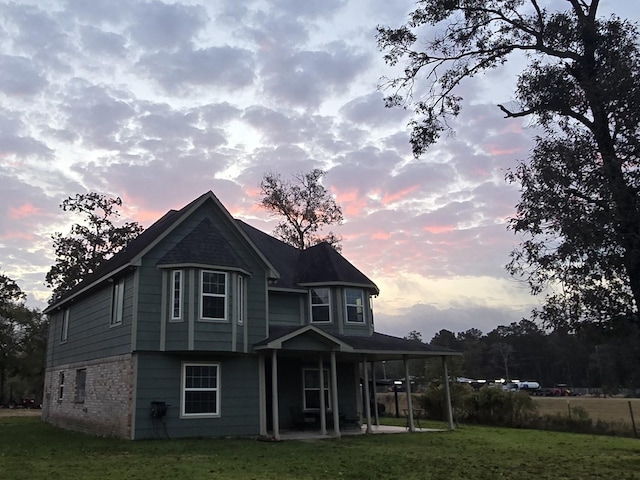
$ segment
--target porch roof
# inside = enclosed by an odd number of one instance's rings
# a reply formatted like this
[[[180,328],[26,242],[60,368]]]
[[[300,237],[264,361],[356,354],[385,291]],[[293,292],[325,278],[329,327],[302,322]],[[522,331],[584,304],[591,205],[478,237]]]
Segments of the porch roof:
[[[324,351],[331,350],[335,351],[341,356],[360,356],[364,355],[370,360],[377,361],[407,358],[420,358],[438,356],[460,356],[462,352],[427,344],[417,340],[409,340],[376,332],[366,336],[346,335],[331,333],[312,325],[290,327],[272,326],[268,337],[254,345],[254,351],[275,350],[296,350],[296,347],[288,348],[287,343],[301,344],[293,341],[307,338],[316,340],[321,338],[323,348],[314,348],[312,342],[307,342],[305,348],[300,348],[300,351]]]

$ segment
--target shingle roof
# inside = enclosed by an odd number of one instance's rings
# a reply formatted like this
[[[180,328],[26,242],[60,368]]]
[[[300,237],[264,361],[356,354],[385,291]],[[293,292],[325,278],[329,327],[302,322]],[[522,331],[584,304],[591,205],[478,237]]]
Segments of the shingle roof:
[[[401,358],[402,354],[413,358],[417,357],[451,355],[461,355],[461,352],[456,351],[442,347],[430,345],[417,340],[406,339],[375,332],[368,336],[356,335],[344,335],[331,333],[323,331],[324,335],[329,338],[334,338],[337,344],[347,344],[352,350],[346,353],[355,354],[364,354],[381,359]],[[295,336],[295,331],[300,331],[301,336],[307,334],[309,326],[271,326],[267,338],[255,344],[254,348],[266,348],[282,337]]]
[[[320,284],[337,284],[356,285],[378,293],[378,287],[359,270],[326,242],[320,243],[302,251],[258,230],[242,221],[238,220],[240,226],[280,273],[280,277],[273,285],[274,287],[287,288],[300,288],[305,285]]]
[[[237,219],[236,224],[255,246],[265,262],[275,269],[280,278],[274,279],[273,286],[288,289],[303,288],[301,284],[325,283],[358,285],[378,294],[377,286],[336,251],[327,244],[320,244],[301,252],[301,251]],[[74,297],[116,274],[128,266],[185,217],[186,213],[199,203],[211,198],[224,209],[212,192],[207,192],[194,200],[180,210],[171,210],[145,230],[126,247],[101,265],[61,298],[51,304],[44,312],[47,313]],[[233,246],[226,241],[212,222],[208,220],[202,222],[175,247],[162,258],[158,265],[185,264],[184,263],[217,265],[248,269],[237,255]]]
[[[236,251],[209,218],[205,218],[187,235],[158,262],[158,266],[168,265],[191,264],[210,265],[241,268],[249,272],[249,269],[236,253]]]

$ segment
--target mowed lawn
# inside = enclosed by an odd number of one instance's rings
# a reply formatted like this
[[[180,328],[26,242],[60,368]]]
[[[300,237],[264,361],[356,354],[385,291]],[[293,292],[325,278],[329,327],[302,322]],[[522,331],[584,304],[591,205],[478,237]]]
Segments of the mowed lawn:
[[[261,442],[253,439],[127,441],[95,437],[64,431],[45,424],[35,417],[0,417],[0,479],[111,479],[279,479],[497,479],[640,479],[640,440],[632,439],[536,431],[462,426],[454,432],[409,433],[347,437],[340,439],[308,441]]]

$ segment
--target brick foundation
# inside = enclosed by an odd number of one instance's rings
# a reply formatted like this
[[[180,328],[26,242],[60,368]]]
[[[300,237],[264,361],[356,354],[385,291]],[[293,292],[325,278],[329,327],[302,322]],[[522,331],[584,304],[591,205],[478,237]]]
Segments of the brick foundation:
[[[131,353],[87,362],[62,365],[52,368],[48,368],[45,374],[45,392],[43,406],[43,421],[68,429],[101,436],[110,436],[130,439],[132,431],[132,415],[134,403],[135,358]],[[80,369],[86,369],[84,397],[78,392],[77,377]],[[64,372],[64,382],[62,399],[59,398],[61,372]]]

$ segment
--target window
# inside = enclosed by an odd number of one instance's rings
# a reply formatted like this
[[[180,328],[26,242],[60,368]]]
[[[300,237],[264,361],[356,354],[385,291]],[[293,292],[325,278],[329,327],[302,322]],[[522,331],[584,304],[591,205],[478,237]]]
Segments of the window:
[[[59,379],[58,396],[58,400],[63,400],[64,392],[65,373],[63,372],[59,372]]]
[[[77,369],[76,372],[75,397],[74,401],[78,403],[82,403],[85,399],[86,377],[86,369]]]
[[[219,364],[183,364],[182,381],[183,386],[182,399],[182,416],[218,416],[220,411],[220,394],[219,396],[220,385]]]
[[[331,321],[330,306],[330,292],[329,288],[312,288],[310,292],[311,298],[311,322],[316,323],[328,323]]]
[[[210,271],[201,271],[201,299],[200,306],[201,318],[207,320],[226,320],[226,301],[226,273]]]
[[[346,318],[346,321],[350,323],[364,323],[365,319],[364,314],[364,295],[363,290],[359,289],[347,288],[345,290]]]
[[[124,304],[124,278],[116,281],[113,285],[112,298],[111,321],[111,325],[118,325],[122,324]]]
[[[237,296],[236,300],[237,310],[236,314],[237,316],[237,323],[241,326],[244,322],[245,298],[245,279],[241,276],[237,276]]]
[[[172,272],[172,294],[171,298],[172,312],[171,318],[174,320],[181,319],[182,315],[182,271],[177,270]]]
[[[63,310],[63,314],[61,330],[61,334],[60,341],[62,342],[66,342],[68,338],[68,332],[69,322],[70,312],[68,308],[67,308]]]
[[[306,410],[320,410],[320,384],[319,369],[303,369],[303,386],[304,408]],[[324,387],[325,407],[327,410],[331,410],[328,369],[323,370],[324,376]]]

